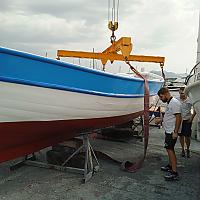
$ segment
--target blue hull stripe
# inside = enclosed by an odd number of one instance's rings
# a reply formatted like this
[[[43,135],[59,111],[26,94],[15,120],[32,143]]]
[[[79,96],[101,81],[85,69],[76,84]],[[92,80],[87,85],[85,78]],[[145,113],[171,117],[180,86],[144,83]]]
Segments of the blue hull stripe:
[[[0,47],[0,81],[3,81],[21,84],[37,86],[41,87],[57,89],[90,94],[115,97],[131,98],[140,97],[144,96],[144,82],[142,79],[125,77],[120,76],[95,70],[88,68],[59,61],[30,54],[17,51]],[[149,81],[150,91],[150,95],[155,95],[161,86],[163,82],[161,81]]]
[[[20,84],[31,86],[43,87],[44,88],[54,89],[67,91],[81,93],[89,94],[93,95],[102,96],[114,97],[121,98],[140,98],[144,96],[145,95],[138,95],[136,94],[132,95],[118,94],[114,94],[108,93],[110,94],[100,92],[90,91],[75,88],[65,87],[58,85],[53,85],[41,83],[35,82],[36,83],[32,82],[23,80],[12,79],[3,77],[0,77],[0,80],[3,82],[7,82],[11,83]],[[155,95],[150,95],[153,96]]]

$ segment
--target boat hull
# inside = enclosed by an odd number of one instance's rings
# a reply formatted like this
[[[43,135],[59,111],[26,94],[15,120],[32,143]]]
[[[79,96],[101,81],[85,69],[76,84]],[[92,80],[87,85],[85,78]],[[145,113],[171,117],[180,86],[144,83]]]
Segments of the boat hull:
[[[0,129],[1,136],[0,145],[0,162],[2,162],[32,153],[44,148],[74,137],[83,132],[124,123],[142,114],[144,109],[143,105],[144,101],[144,80],[137,78],[133,78],[120,76],[62,62],[4,48],[0,48],[0,61],[1,65],[0,70]],[[163,79],[149,80],[150,95],[152,100],[163,83]]]
[[[1,109],[0,118],[0,133],[3,133],[0,142],[0,162],[2,162],[32,153],[49,146],[74,137],[85,131],[111,126],[129,121],[143,114],[143,97],[127,98],[118,98],[93,95],[53,89],[4,82],[0,82],[0,95],[1,93],[0,104]]]
[[[0,133],[6,133],[1,136],[0,157],[0,162],[3,162],[9,160],[32,153],[44,148],[58,143],[71,138],[78,135],[83,132],[92,130],[97,128],[106,127],[118,124],[132,120],[134,118],[139,116],[143,114],[142,110],[141,112],[134,113],[127,115],[123,116],[102,118],[89,119],[69,120],[47,121],[22,122],[8,122],[0,123]]]

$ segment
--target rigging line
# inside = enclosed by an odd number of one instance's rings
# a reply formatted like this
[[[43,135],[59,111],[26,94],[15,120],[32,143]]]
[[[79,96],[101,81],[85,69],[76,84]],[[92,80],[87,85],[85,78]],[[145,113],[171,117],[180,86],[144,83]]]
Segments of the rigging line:
[[[189,80],[194,74],[193,75],[191,74],[196,72],[195,71],[196,67],[200,64],[200,60],[199,62],[197,62],[190,72],[188,76],[186,77],[185,81],[185,85],[187,85],[189,81]]]

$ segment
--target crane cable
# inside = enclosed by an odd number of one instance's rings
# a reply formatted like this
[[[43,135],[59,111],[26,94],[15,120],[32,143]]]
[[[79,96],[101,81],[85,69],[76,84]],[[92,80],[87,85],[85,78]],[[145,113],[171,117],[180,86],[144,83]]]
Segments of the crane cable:
[[[119,0],[117,0],[117,7],[116,4],[115,0],[112,1],[112,7],[111,4],[110,0],[108,0],[108,27],[112,32],[112,34],[110,38],[112,44],[113,43],[114,43],[116,39],[115,33],[114,32],[118,29],[118,25],[119,11]],[[110,11],[111,13],[111,18],[110,15]]]
[[[119,16],[119,2],[120,4],[119,0],[117,0],[117,2],[116,4],[116,0],[113,0],[112,3],[112,9],[111,7],[111,3],[110,1],[112,0],[108,0],[108,22],[110,21],[114,22],[118,22]],[[110,16],[110,11],[111,13],[111,19]]]

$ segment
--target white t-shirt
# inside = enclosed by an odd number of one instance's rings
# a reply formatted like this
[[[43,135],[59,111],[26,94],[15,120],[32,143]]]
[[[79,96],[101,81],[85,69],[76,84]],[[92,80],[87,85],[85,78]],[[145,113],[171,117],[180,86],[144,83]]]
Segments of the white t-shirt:
[[[167,105],[166,107],[165,114],[163,120],[163,125],[166,133],[170,134],[174,131],[175,127],[176,119],[175,114],[181,113],[181,104],[177,99],[173,97]]]
[[[191,102],[189,98],[188,98],[185,100],[183,100],[179,98],[176,98],[180,101],[181,105],[181,112],[182,120],[189,120],[191,116],[192,103]]]

